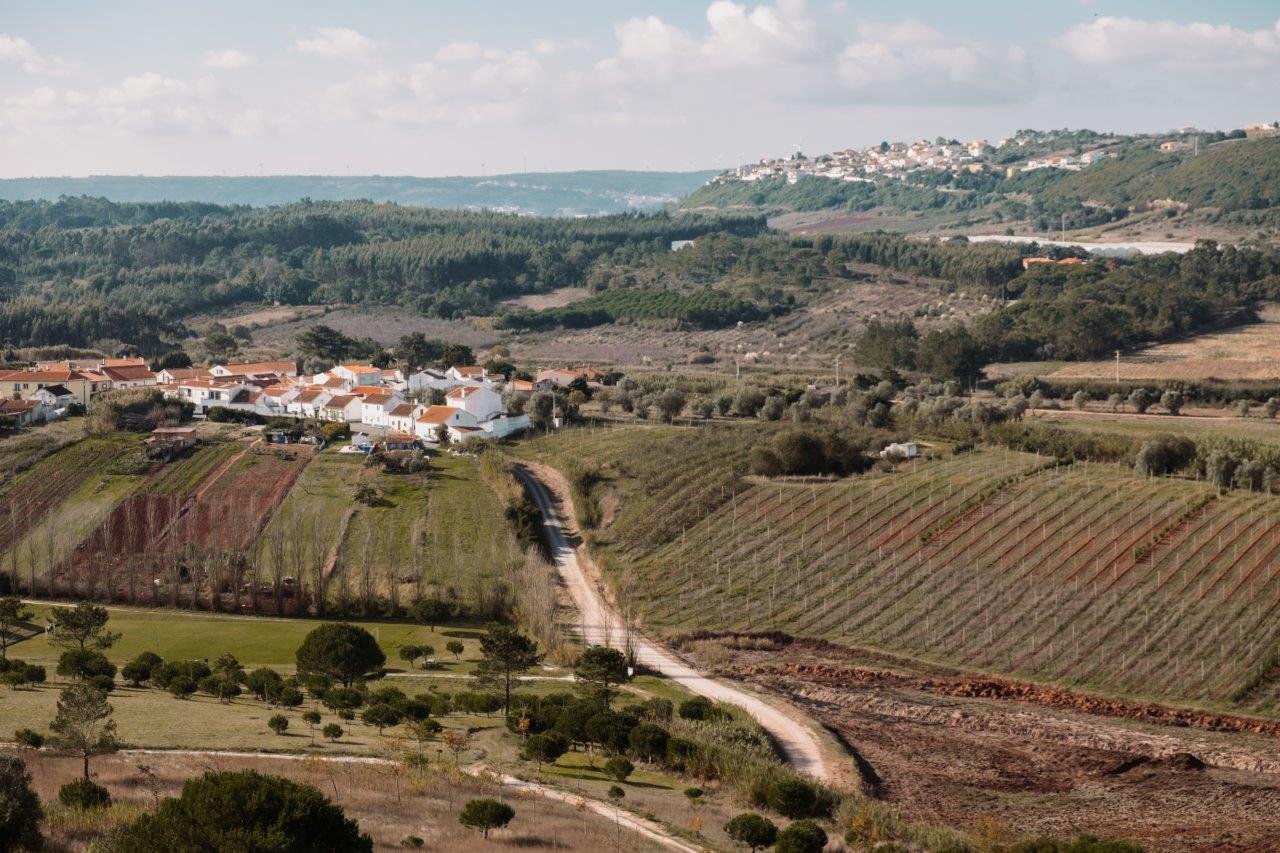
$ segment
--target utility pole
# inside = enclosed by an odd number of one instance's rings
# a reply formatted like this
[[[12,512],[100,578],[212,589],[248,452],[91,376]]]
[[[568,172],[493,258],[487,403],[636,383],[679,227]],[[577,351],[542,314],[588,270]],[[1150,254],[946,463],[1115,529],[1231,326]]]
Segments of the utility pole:
[[[841,356],[838,352],[835,357],[835,386],[839,388],[840,382],[840,362]]]
[[[1118,348],[1115,352],[1115,366],[1116,364],[1115,380],[1117,388],[1120,386],[1120,360],[1121,352]]]
[[[740,381],[740,361],[737,359],[735,359],[735,381]]]
[[[1061,238],[1064,242],[1066,239],[1066,216],[1065,211],[1062,214]]]

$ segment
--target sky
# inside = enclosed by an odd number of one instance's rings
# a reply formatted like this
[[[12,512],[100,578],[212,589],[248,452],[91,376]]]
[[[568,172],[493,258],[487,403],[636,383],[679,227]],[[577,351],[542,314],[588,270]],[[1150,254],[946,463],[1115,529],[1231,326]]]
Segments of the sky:
[[[741,3],[730,0],[507,0],[371,0],[343,3],[326,0],[228,0],[202,4],[121,0],[109,3],[0,0],[0,177],[106,174],[302,174],[465,175],[603,168],[677,170],[725,167],[802,150],[809,154],[915,138],[999,139],[1021,128],[1083,127],[1129,133],[1187,126],[1226,129],[1280,118],[1280,3],[1275,0],[989,0],[913,0],[907,3],[825,0]]]

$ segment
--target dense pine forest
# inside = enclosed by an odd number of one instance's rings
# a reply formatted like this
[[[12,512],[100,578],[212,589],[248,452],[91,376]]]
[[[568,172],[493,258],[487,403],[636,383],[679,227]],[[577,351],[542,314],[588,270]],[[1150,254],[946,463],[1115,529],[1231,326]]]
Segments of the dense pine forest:
[[[591,218],[537,218],[487,212],[465,212],[362,202],[300,203],[270,208],[224,207],[199,203],[118,204],[91,198],[64,198],[54,202],[0,202],[0,339],[13,346],[57,344],[86,345],[106,339],[125,341],[148,351],[181,331],[181,322],[190,315],[243,303],[317,304],[350,303],[396,305],[428,315],[444,317],[489,313],[501,298],[580,283],[597,263],[632,264],[670,250],[671,242],[719,232],[751,237],[766,228],[760,216],[617,215]]]

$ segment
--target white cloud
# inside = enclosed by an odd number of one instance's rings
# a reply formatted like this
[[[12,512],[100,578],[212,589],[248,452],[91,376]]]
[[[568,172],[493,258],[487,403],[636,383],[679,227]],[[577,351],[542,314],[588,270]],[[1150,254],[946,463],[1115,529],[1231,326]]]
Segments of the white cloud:
[[[484,49],[479,43],[471,42],[454,42],[446,45],[437,50],[434,55],[434,59],[438,62],[463,62],[475,60],[482,56]]]
[[[69,64],[58,58],[44,55],[33,46],[30,42],[23,38],[0,32],[0,62],[18,62],[25,72],[35,74],[63,74],[69,70]]]
[[[838,79],[848,91],[864,101],[905,103],[960,102],[987,102],[1016,99],[1029,94],[1033,81],[1030,64],[1025,52],[1018,47],[1000,48],[951,38],[940,31],[916,22],[910,21],[896,24],[859,24],[859,39],[847,45],[837,59]]]
[[[355,30],[348,28],[325,27],[316,29],[314,37],[297,39],[293,44],[292,49],[298,52],[333,58],[347,58],[364,56],[372,52],[375,46],[372,40]]]
[[[1230,69],[1259,68],[1280,64],[1280,20],[1271,28],[1246,30],[1226,25],[1215,25],[1197,22],[1184,24],[1171,21],[1151,21],[1122,17],[1101,17],[1089,23],[1076,25],[1054,40],[1055,44],[1083,63],[1094,64],[1157,62],[1165,68],[1191,68],[1204,67]]]
[[[629,19],[614,26],[618,44],[616,54],[597,63],[598,84],[635,91],[644,86],[668,86],[682,78],[714,90],[718,97],[736,100],[744,96],[779,101],[815,100],[831,103],[928,103],[947,102],[990,103],[1026,97],[1032,89],[1033,78],[1028,57],[1020,47],[1001,48],[961,39],[912,21],[889,24],[862,22],[846,37],[809,12],[804,0],[785,0],[749,7],[729,0],[716,0],[707,9],[708,32],[700,38],[655,16]]]
[[[199,134],[250,136],[273,131],[287,123],[289,117],[257,108],[245,108],[222,96],[214,78],[207,76],[192,80],[183,80],[152,71],[128,76],[115,85],[102,87],[92,92],[43,86],[28,93],[0,98],[0,128],[18,134],[33,134],[51,128],[82,134],[115,133],[141,137]]]
[[[204,53],[203,64],[212,68],[232,70],[244,68],[252,62],[251,57],[242,51],[234,49],[225,49],[221,50],[211,50]]]

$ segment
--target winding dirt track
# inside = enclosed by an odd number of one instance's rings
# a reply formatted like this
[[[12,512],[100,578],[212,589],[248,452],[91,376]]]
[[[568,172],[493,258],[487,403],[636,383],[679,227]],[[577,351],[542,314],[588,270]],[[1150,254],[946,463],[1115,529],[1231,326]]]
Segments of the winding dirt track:
[[[528,469],[517,465],[514,470],[528,488],[544,519],[545,530],[555,564],[579,611],[584,641],[589,644],[612,646],[626,652],[628,643],[637,663],[678,682],[688,690],[713,700],[741,707],[775,738],[794,768],[827,783],[838,781],[824,756],[823,747],[813,729],[798,711],[788,713],[741,688],[703,675],[655,642],[626,628],[625,622],[583,570],[576,553],[566,536],[546,487]]]

